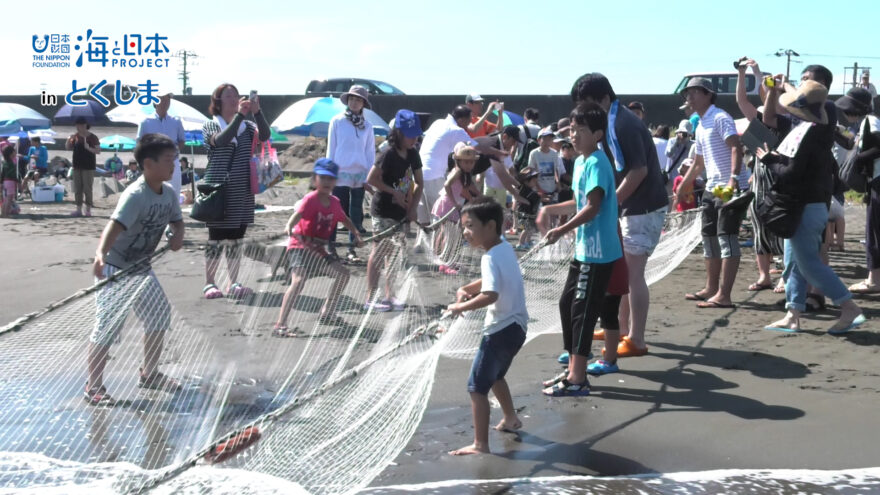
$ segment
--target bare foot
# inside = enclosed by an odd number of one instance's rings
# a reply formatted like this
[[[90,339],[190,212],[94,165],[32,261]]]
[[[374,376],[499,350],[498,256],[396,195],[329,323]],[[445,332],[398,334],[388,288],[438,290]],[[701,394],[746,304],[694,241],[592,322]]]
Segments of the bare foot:
[[[450,451],[449,454],[457,456],[478,454],[491,453],[487,447],[479,447],[473,444],[466,447],[456,450]]]
[[[517,416],[513,421],[508,422],[503,418],[495,427],[496,431],[509,432],[514,432],[522,428],[522,423]]]
[[[779,328],[788,328],[794,331],[799,331],[799,317],[795,315],[790,312],[788,312],[785,317],[768,325],[768,327]]]
[[[828,331],[833,333],[842,331],[850,327],[854,322],[862,313],[861,309],[851,301],[848,301],[841,306],[841,312],[840,317],[836,324],[831,327]]]

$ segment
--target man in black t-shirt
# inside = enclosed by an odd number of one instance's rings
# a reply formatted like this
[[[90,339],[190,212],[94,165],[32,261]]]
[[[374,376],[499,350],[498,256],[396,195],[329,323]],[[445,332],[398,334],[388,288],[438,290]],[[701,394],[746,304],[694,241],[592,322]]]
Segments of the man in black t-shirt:
[[[621,300],[619,320],[621,335],[625,336],[618,349],[618,357],[639,356],[648,353],[644,337],[649,305],[649,293],[645,278],[645,269],[647,261],[659,242],[668,206],[668,200],[653,139],[645,124],[619,101],[608,79],[600,73],[589,73],[580,77],[572,86],[571,96],[574,103],[595,102],[608,112],[607,142],[615,158],[617,193],[620,210],[624,253],[628,269],[629,295]]]

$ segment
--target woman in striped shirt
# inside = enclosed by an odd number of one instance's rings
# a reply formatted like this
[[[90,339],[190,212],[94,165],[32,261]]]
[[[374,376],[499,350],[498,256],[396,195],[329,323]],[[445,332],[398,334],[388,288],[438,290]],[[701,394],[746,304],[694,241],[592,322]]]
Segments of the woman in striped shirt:
[[[239,298],[248,296],[252,291],[238,282],[241,255],[240,246],[248,225],[254,222],[254,195],[251,189],[250,174],[250,162],[255,133],[261,142],[270,138],[270,127],[260,109],[259,98],[256,94],[252,100],[240,97],[237,88],[231,84],[225,83],[217,87],[212,95],[209,111],[213,118],[204,124],[203,131],[209,162],[205,178],[206,183],[226,183],[226,213],[223,220],[207,223],[209,239],[205,252],[206,260],[206,285],[202,291],[208,300],[224,296],[215,283],[215,276],[225,247],[229,281],[227,293],[230,297]]]

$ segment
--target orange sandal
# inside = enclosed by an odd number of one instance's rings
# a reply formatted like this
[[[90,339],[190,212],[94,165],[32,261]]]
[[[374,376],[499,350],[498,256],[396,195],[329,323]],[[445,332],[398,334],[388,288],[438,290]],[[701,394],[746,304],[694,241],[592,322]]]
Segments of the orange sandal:
[[[647,346],[643,348],[636,347],[628,337],[623,337],[617,348],[618,358],[643,356],[649,353]],[[605,348],[603,348],[603,357],[605,354]]]
[[[604,341],[605,339],[605,330],[602,329],[594,331],[593,335],[592,340],[597,341]],[[625,338],[622,335],[619,340],[621,341]]]

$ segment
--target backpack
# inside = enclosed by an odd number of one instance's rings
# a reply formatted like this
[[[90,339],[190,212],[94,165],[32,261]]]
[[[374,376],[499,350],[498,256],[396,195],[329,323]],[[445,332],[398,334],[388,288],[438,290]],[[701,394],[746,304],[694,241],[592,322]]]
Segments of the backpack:
[[[843,187],[859,193],[863,193],[867,192],[870,176],[873,175],[873,170],[867,170],[874,167],[867,167],[857,162],[857,155],[862,151],[860,135],[856,140],[856,144],[848,153],[840,166],[838,175]],[[869,132],[870,128],[867,117],[864,122],[864,128],[860,130],[860,134],[864,132]]]
[[[520,171],[528,165],[529,156],[531,151],[540,147],[535,137],[532,137],[529,130],[528,124],[524,122],[522,128],[525,132],[526,138],[523,148],[515,163],[516,170]]]

